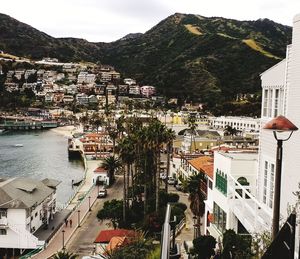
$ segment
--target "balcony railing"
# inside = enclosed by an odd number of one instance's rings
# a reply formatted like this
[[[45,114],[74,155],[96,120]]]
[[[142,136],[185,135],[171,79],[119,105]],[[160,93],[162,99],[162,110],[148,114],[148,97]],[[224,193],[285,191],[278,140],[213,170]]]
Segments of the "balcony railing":
[[[227,174],[228,188],[228,193],[227,195],[230,200],[229,204],[232,210],[241,223],[251,232],[256,232],[264,230],[271,230],[271,225],[272,219],[271,212],[265,209],[259,201],[252,195],[251,191],[255,192],[255,188],[250,186],[244,186],[239,183],[233,176]]]

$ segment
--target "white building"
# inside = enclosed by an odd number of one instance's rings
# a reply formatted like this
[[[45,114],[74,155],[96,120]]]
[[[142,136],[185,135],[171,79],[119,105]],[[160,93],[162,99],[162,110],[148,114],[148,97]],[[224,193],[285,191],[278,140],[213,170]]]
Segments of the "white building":
[[[29,249],[34,249],[44,244],[44,240],[39,240],[34,234],[43,224],[49,224],[56,212],[56,188],[60,181],[45,179],[41,181],[31,179],[17,178],[12,178],[7,180],[1,180],[0,185],[0,248]]]
[[[222,236],[225,229],[232,229],[241,234],[256,233],[265,230],[270,230],[271,226],[271,212],[262,208],[260,202],[255,198],[256,192],[257,165],[258,154],[254,152],[231,151],[227,152],[220,151],[216,151],[214,155],[214,162],[213,189],[208,189],[208,198],[206,202],[206,215],[213,214],[213,220],[209,221],[209,215],[205,220],[206,232],[216,237]]]
[[[130,85],[135,85],[136,84],[136,80],[129,78],[125,78],[124,81],[125,84]]]
[[[238,130],[246,132],[259,132],[260,126],[260,119],[256,118],[248,117],[243,117],[225,116],[221,116],[219,117],[210,117],[209,119],[210,123],[209,121],[210,126],[216,129],[225,129],[226,126],[229,126]]]
[[[143,86],[141,87],[140,88],[141,94],[146,97],[148,98],[155,94],[156,92],[156,88],[153,86]]]
[[[87,72],[83,72],[83,71],[79,73],[78,78],[77,80],[78,84],[86,83],[87,84],[93,84],[95,82],[96,76],[95,74],[90,74]]]
[[[280,62],[263,73],[261,75],[263,95],[262,108],[262,127],[267,122],[278,115],[282,115],[286,117],[298,127],[300,127],[300,87],[300,30],[300,14],[294,17],[292,44],[287,47],[286,59]],[[299,190],[298,185],[300,181],[300,161],[299,157],[300,151],[300,131],[295,131],[289,141],[284,142],[283,147],[282,179],[281,184],[281,199],[280,203],[281,209],[282,219],[286,219],[289,206],[296,203],[296,196],[292,193]],[[276,161],[276,141],[272,133],[265,130],[261,130],[260,137],[260,150],[259,163],[258,186],[258,197],[265,208],[271,211],[273,203],[274,182]],[[279,134],[280,138],[284,133]]]
[[[140,87],[137,85],[130,85],[129,88],[129,94],[132,95],[139,95],[140,93]]]
[[[271,231],[274,193],[274,184],[276,168],[276,141],[271,131],[260,129],[260,141],[259,152],[257,156],[253,154],[235,154],[219,152],[215,153],[214,166],[214,189],[208,195],[209,197],[207,202],[209,209],[208,213],[213,213],[212,222],[207,228],[208,232],[215,236],[221,235],[225,228],[230,228],[235,230],[239,233],[248,233],[261,232],[265,230]],[[263,97],[262,105],[261,124],[262,127],[273,118],[279,115],[283,115],[293,122],[296,126],[300,127],[300,87],[300,15],[296,15],[294,20],[292,44],[287,47],[287,54],[285,59],[261,74]],[[281,184],[280,217],[282,222],[286,220],[292,205],[299,204],[296,197],[293,193],[299,190],[300,174],[300,161],[299,157],[300,151],[300,131],[295,131],[289,141],[284,142],[283,147],[282,177]],[[296,251],[298,251],[299,237],[296,234]],[[285,133],[276,133],[279,137],[286,138]],[[296,233],[300,233],[297,229]]]

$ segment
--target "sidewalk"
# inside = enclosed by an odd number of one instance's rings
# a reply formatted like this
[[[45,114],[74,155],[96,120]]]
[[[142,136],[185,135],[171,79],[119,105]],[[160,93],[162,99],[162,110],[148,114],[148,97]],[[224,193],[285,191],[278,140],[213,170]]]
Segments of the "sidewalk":
[[[45,259],[50,257],[57,252],[63,249],[63,241],[65,246],[71,237],[73,233],[74,233],[85,217],[89,212],[89,198],[87,197],[91,197],[90,200],[90,207],[97,199],[97,194],[98,196],[97,188],[93,187],[90,193],[86,195],[84,199],[80,204],[71,214],[68,218],[68,221],[72,220],[72,228],[69,223],[67,227],[64,223],[58,230],[50,241],[50,243],[46,248],[45,250],[34,256],[31,258],[38,259]]]
[[[55,212],[54,218],[50,221],[48,226],[46,230],[44,227],[45,226],[43,226],[37,230],[34,234],[39,240],[45,240],[45,242],[48,242],[55,233],[61,226],[64,222],[64,219],[70,215],[72,211],[73,210],[65,209],[56,213]]]

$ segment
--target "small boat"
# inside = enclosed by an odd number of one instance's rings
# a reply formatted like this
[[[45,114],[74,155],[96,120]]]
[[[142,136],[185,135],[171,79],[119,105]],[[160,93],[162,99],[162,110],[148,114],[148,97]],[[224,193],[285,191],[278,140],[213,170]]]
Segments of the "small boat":
[[[82,180],[76,181],[76,183],[73,179],[72,181],[72,185],[75,186],[79,186],[81,184]]]
[[[23,144],[15,144],[14,147],[23,147]]]
[[[4,129],[0,129],[0,134],[5,133],[7,131]]]

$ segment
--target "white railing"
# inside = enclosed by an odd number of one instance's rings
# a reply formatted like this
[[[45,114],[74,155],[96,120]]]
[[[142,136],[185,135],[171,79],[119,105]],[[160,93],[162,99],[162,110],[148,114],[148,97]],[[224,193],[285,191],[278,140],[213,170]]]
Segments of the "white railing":
[[[242,224],[248,229],[252,230],[254,232],[265,230],[270,230],[271,226],[271,220],[272,218],[270,212],[264,208],[260,202],[251,194],[250,190],[256,190],[250,186],[244,186],[239,183],[234,177],[228,174],[227,176],[228,186],[228,197],[231,201],[229,203],[233,211]]]

